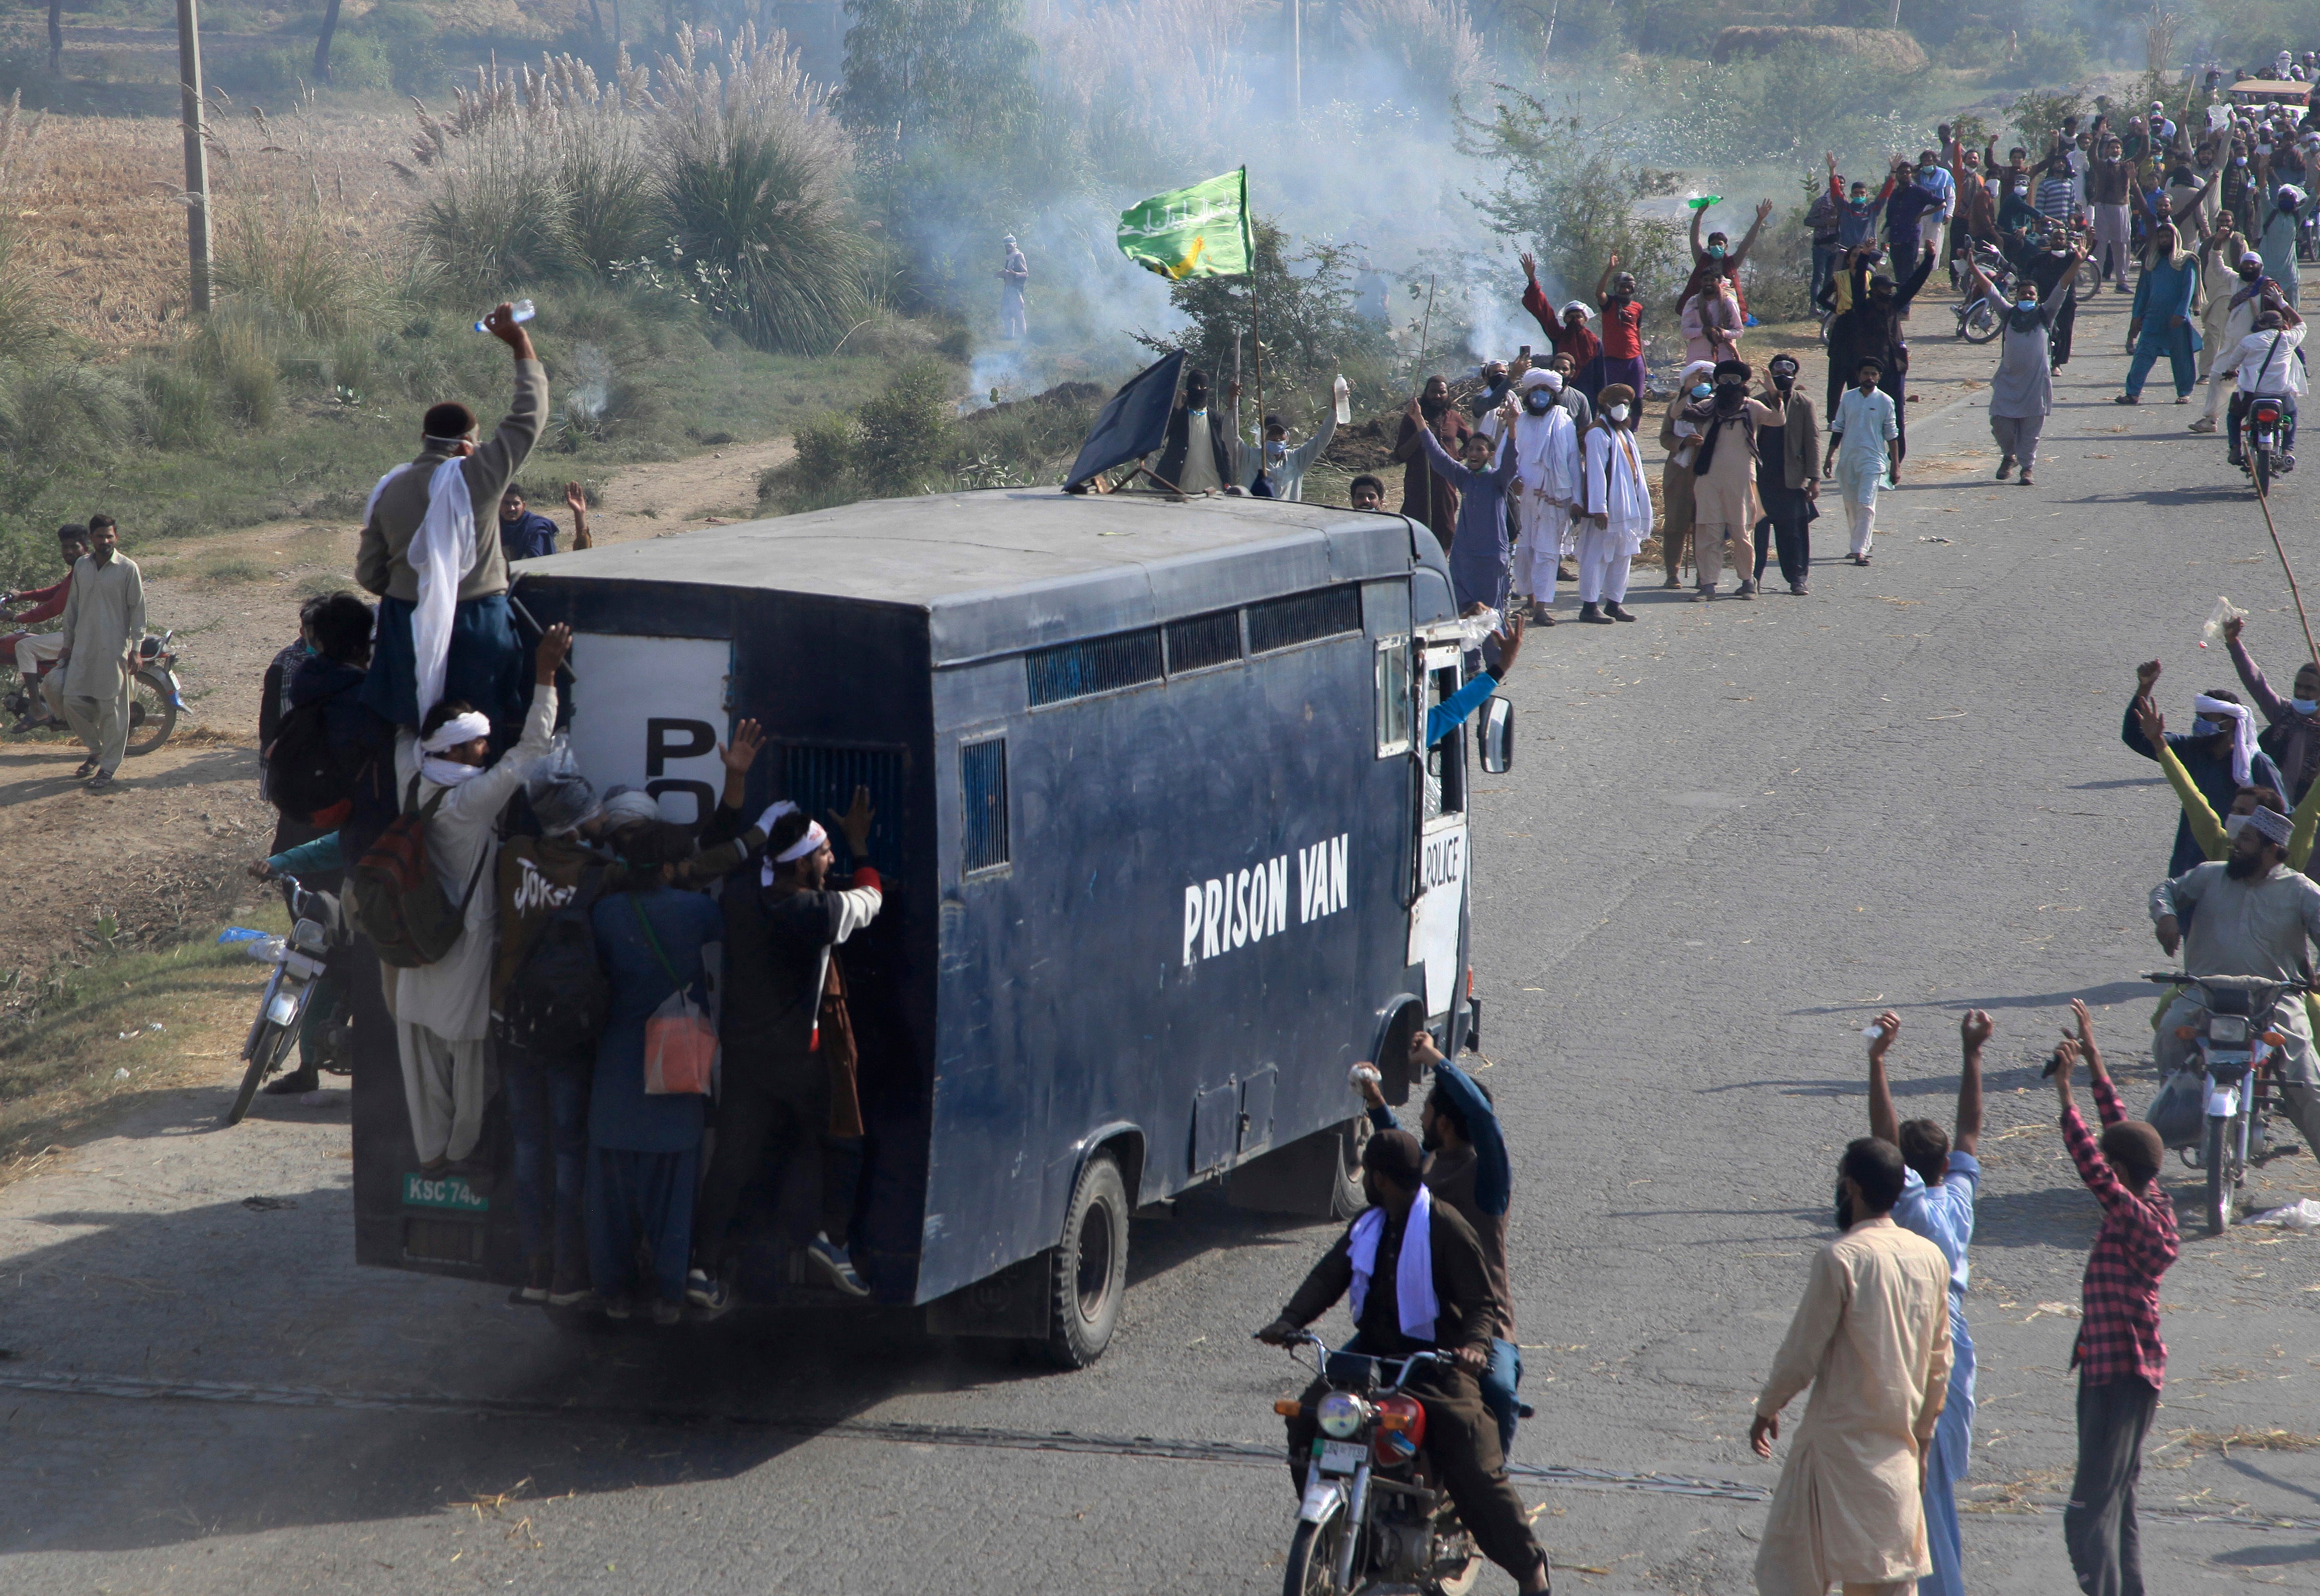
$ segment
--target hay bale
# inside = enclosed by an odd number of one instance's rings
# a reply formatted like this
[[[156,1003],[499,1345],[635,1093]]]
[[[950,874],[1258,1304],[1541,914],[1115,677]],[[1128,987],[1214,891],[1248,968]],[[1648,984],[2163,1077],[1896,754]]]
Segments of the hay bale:
[[[1897,30],[1872,30],[1810,26],[1734,26],[1720,31],[1711,50],[1709,59],[1720,65],[1746,55],[1769,53],[1792,43],[1803,43],[1817,50],[1844,54],[1898,71],[1924,71],[1929,64],[1925,51],[1908,32]]]

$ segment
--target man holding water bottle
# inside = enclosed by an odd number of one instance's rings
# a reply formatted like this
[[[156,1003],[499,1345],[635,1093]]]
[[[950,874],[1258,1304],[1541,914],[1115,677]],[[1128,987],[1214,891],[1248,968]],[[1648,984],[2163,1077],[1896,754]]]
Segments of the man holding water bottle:
[[[486,714],[502,746],[511,742],[521,704],[524,653],[511,621],[506,558],[495,531],[477,519],[478,507],[488,519],[539,437],[549,403],[547,379],[525,327],[532,307],[528,301],[500,304],[477,326],[507,344],[514,359],[514,395],[509,411],[488,440],[479,440],[477,418],[464,405],[451,401],[430,406],[422,419],[421,450],[412,462],[387,474],[372,491],[357,556],[356,579],[381,599],[376,652],[362,692],[365,705],[395,725],[415,730],[430,707],[446,699],[464,700]],[[413,624],[443,596],[437,583],[455,585],[448,629]]]

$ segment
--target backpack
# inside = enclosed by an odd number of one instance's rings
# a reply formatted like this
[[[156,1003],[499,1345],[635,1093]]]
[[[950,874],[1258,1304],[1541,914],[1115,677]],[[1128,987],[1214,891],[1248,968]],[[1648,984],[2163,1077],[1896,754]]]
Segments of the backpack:
[[[343,770],[329,735],[325,716],[333,701],[325,697],[295,707],[281,721],[267,762],[267,798],[287,816],[308,820],[351,799],[354,783]]]
[[[541,927],[503,993],[500,1008],[501,1039],[556,1067],[585,1067],[590,1064],[609,1009],[610,987],[600,963],[590,914],[602,892],[606,869],[600,866],[587,868],[573,897]]]
[[[433,965],[447,955],[462,932],[465,914],[491,850],[480,850],[475,869],[458,902],[452,903],[430,866],[425,830],[450,789],[440,790],[422,809],[413,809],[419,777],[412,776],[403,808],[356,865],[349,884],[357,923],[374,945],[382,963],[403,969]]]

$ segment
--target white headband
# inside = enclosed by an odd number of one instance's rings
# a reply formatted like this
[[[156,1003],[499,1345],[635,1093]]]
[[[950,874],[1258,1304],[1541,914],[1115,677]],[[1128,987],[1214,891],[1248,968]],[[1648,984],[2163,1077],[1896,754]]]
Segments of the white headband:
[[[826,832],[818,821],[810,821],[807,831],[798,841],[775,857],[775,863],[784,865],[797,861],[809,856],[826,845],[828,839]]]
[[[490,721],[482,712],[470,710],[449,720],[433,733],[422,739],[420,746],[422,753],[436,754],[477,739],[489,737],[491,730]]]
[[[2248,710],[2244,705],[2200,694],[2194,698],[2194,710],[2199,715],[2215,721],[2230,721],[2233,724],[2233,762],[2234,780],[2240,785],[2248,785],[2252,780],[2255,739]]]

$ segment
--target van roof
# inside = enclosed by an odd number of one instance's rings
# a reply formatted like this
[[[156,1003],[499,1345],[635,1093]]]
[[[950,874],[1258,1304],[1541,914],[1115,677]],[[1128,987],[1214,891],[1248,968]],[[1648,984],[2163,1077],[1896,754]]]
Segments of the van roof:
[[[520,573],[571,581],[743,588],[920,609],[929,614],[935,664],[960,663],[1340,583],[1403,575],[1418,563],[1446,570],[1436,541],[1402,516],[1240,497],[1179,500],[1155,493],[1077,495],[1049,488],[965,492],[878,501],[522,561]]]

